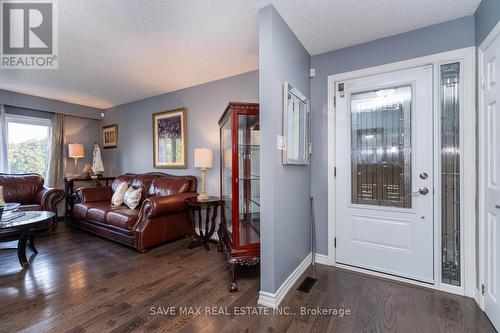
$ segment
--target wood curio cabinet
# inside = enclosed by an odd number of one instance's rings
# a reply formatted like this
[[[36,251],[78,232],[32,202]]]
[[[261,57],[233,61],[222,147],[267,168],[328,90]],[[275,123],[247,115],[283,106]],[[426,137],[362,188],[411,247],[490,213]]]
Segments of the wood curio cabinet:
[[[231,283],[228,291],[237,291],[235,276],[236,265],[257,265],[260,261],[260,173],[259,168],[260,160],[259,103],[250,103],[230,102],[219,121],[220,133],[220,179],[221,197],[224,202],[224,216],[218,230],[220,245],[230,266],[231,272]]]

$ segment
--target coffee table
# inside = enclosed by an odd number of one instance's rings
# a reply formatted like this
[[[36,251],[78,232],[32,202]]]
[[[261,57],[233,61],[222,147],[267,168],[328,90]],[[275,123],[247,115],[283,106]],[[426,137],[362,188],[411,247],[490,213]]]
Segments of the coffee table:
[[[19,262],[24,269],[29,268],[29,264],[26,258],[26,246],[28,246],[30,250],[37,254],[38,252],[35,247],[34,240],[34,232],[38,230],[44,230],[49,229],[51,225],[51,221],[55,216],[54,212],[42,211],[27,211],[24,215],[7,222],[0,222],[0,242],[4,242],[18,240],[17,250]]]

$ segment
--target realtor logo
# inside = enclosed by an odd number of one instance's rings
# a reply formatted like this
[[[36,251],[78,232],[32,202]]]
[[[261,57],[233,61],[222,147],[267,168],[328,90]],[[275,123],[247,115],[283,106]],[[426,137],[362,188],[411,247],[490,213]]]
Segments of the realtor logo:
[[[57,0],[0,0],[0,13],[1,23],[0,27],[1,49],[0,53],[1,57],[1,69],[57,69],[58,65],[57,12]]]

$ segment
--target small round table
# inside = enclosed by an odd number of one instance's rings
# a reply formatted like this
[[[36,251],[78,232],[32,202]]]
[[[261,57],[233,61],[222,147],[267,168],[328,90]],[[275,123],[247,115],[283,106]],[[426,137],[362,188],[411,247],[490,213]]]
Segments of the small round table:
[[[7,222],[0,222],[0,242],[4,242],[18,240],[18,244],[17,249],[19,262],[24,269],[28,268],[29,264],[26,258],[26,246],[36,254],[38,253],[34,244],[34,231],[39,230],[45,230],[49,228],[52,220],[55,216],[54,212],[42,211],[27,211],[24,215]]]
[[[223,213],[223,201],[218,197],[211,196],[208,200],[201,201],[196,198],[190,198],[185,200],[185,202],[190,211],[190,217],[192,224],[192,234],[196,239],[187,247],[191,249],[198,246],[203,246],[206,250],[210,249],[208,244],[215,230],[217,215],[217,211],[220,206],[221,210],[221,216]],[[205,229],[203,227],[202,210],[205,210]],[[196,229],[196,216],[198,221],[198,233]]]

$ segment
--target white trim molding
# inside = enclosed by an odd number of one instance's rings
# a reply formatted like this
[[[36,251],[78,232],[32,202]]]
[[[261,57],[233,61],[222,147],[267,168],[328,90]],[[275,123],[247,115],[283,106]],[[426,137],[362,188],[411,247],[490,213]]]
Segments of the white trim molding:
[[[475,238],[476,230],[475,222],[476,218],[476,127],[476,104],[475,74],[476,68],[475,57],[476,47],[470,47],[441,53],[363,69],[328,76],[327,92],[328,96],[328,257],[320,259],[327,264],[396,280],[475,298],[476,294],[476,242]],[[439,65],[452,62],[461,62],[461,79],[464,83],[461,87],[460,127],[461,185],[461,246],[462,286],[458,287],[441,283],[441,207],[438,194],[434,199],[434,284],[419,283],[412,280],[337,264],[335,260],[335,219],[336,185],[334,172],[336,164],[335,157],[335,114],[334,99],[336,82],[429,65],[434,65],[434,96],[439,96]],[[440,145],[440,126],[439,103],[439,98],[434,98],[433,130],[434,140],[434,145]],[[434,156],[435,188],[439,189],[441,180],[439,173],[440,156],[437,152]]]
[[[329,261],[328,255],[327,255],[316,253],[315,256],[315,263],[318,264],[328,265],[330,264]]]
[[[269,307],[274,309],[278,308],[281,303],[287,294],[298,280],[303,274],[311,264],[312,260],[312,255],[310,252],[305,258],[282,284],[275,293],[260,291],[259,294],[258,304]]]

